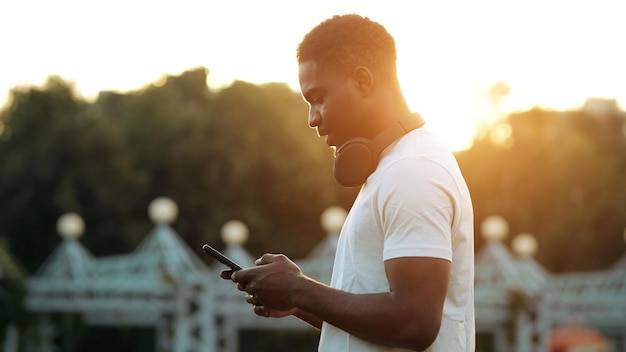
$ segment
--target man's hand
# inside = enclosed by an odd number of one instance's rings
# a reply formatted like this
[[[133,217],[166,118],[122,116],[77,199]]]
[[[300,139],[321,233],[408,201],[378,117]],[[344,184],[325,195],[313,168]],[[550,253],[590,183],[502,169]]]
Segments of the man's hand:
[[[246,302],[252,305],[254,313],[260,316],[266,317],[279,318],[291,315],[294,315],[297,309],[293,308],[289,310],[283,311],[269,309],[264,307],[262,303],[252,294],[246,294]]]
[[[293,303],[292,290],[292,286],[295,281],[304,277],[299,267],[292,261],[284,255],[280,254],[265,254],[255,262],[256,266],[252,268],[248,268],[232,272],[230,279],[237,283],[237,288],[241,291],[247,292],[246,301],[254,306],[254,310],[257,315],[268,317],[280,317],[293,314],[295,310]],[[227,277],[229,270],[221,273],[222,279]]]

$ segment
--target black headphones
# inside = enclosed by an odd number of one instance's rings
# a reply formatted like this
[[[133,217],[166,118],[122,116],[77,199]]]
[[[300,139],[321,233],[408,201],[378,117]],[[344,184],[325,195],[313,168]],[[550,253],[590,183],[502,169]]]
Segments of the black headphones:
[[[359,137],[347,141],[336,151],[333,171],[336,180],[341,186],[348,187],[354,187],[362,185],[376,168],[378,164],[380,155],[385,148],[395,141],[409,132],[424,125],[424,121],[419,114],[415,113],[395,122],[383,131],[373,139]]]

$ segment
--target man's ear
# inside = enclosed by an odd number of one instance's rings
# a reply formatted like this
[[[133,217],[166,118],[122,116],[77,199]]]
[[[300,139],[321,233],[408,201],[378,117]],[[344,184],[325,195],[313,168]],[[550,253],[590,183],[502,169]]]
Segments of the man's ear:
[[[351,77],[358,92],[360,92],[361,96],[368,96],[372,92],[374,84],[374,78],[371,71],[367,67],[363,66],[358,66],[353,69]]]

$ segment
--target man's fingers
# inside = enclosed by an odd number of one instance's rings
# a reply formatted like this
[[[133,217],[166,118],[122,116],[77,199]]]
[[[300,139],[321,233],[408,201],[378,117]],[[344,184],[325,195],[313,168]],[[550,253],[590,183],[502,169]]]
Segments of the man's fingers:
[[[263,265],[267,264],[271,262],[271,259],[270,259],[272,255],[267,253],[255,260],[255,265]]]
[[[278,257],[283,256],[279,254],[275,254],[265,253],[262,257],[258,258],[255,262],[255,265],[264,265],[269,264],[275,261]]]
[[[247,286],[241,283],[237,283],[237,289],[240,291],[246,291],[247,293]]]
[[[227,280],[231,280],[231,277],[233,273],[233,270],[225,270],[221,272],[220,275],[221,278]]]
[[[246,302],[252,305],[257,305],[260,303],[256,297],[252,294],[250,294],[248,293],[245,298]]]
[[[269,310],[266,310],[264,306],[260,305],[255,305],[253,308],[254,313],[260,316],[265,317],[269,317]]]
[[[233,282],[238,283],[238,286],[245,286],[250,279],[250,276],[245,269],[241,270],[233,271],[230,277],[230,278]]]

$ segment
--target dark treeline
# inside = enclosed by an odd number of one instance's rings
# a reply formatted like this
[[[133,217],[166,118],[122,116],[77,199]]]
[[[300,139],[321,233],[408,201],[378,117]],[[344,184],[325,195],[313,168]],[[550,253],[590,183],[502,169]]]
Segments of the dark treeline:
[[[3,130],[0,141],[0,237],[6,238],[11,250],[28,273],[33,273],[61,240],[56,232],[56,221],[64,212],[76,212],[83,217],[86,227],[82,242],[96,256],[131,252],[153,226],[147,215],[147,206],[158,196],[172,197],[179,205],[179,216],[173,227],[191,247],[200,249],[203,243],[208,242],[220,247],[220,227],[230,219],[244,220],[250,230],[250,238],[246,246],[255,256],[270,251],[281,251],[302,258],[324,235],[319,223],[320,214],[326,207],[337,204],[349,205],[356,191],[336,186],[330,172],[332,152],[307,124],[307,107],[301,97],[284,84],[254,85],[239,81],[218,92],[211,92],[206,85],[207,71],[201,67],[130,93],[102,92],[94,103],[89,103],[79,97],[71,84],[58,77],[51,77],[43,87],[14,88],[10,103],[0,114]]]
[[[28,274],[35,271],[60,241],[55,228],[57,219],[65,212],[78,212],[85,220],[86,228],[82,243],[97,256],[131,252],[152,226],[147,215],[147,205],[158,196],[172,197],[179,205],[179,218],[172,226],[193,249],[205,242],[220,244],[219,229],[227,220],[240,219],[250,227],[250,239],[245,247],[254,255],[270,252],[284,252],[295,258],[304,257],[324,235],[319,223],[320,214],[326,207],[338,204],[348,209],[358,189],[339,188],[332,177],[332,153],[307,125],[307,107],[299,95],[284,84],[255,85],[239,81],[217,92],[206,87],[207,69],[199,68],[128,93],[102,92],[94,103],[78,97],[71,83],[52,76],[44,86],[14,88],[10,102],[0,113],[0,236]],[[511,135],[494,143],[488,130],[475,140],[471,149],[456,154],[474,197],[477,251],[483,243],[479,230],[480,221],[491,214],[505,216],[511,229],[507,242],[520,232],[535,234],[539,242],[538,260],[553,272],[608,268],[625,252],[623,235],[626,225],[626,124],[624,114],[616,110],[597,117],[585,110],[564,113],[536,109],[511,115],[500,123],[509,128]]]
[[[537,109],[511,114],[499,126],[495,126],[474,141],[473,147],[457,156],[473,196],[477,225],[477,250],[483,241],[478,234],[478,221],[491,214],[501,215],[508,220],[510,228],[507,244],[518,233],[529,233],[535,236],[538,242],[537,260],[549,270],[557,273],[564,272],[606,269],[626,254],[625,236],[626,232],[626,113],[619,110],[614,100],[597,101],[603,109],[594,109],[594,103],[575,111],[560,112]],[[494,143],[489,137],[503,128],[510,131],[507,138],[495,138],[500,142]]]

